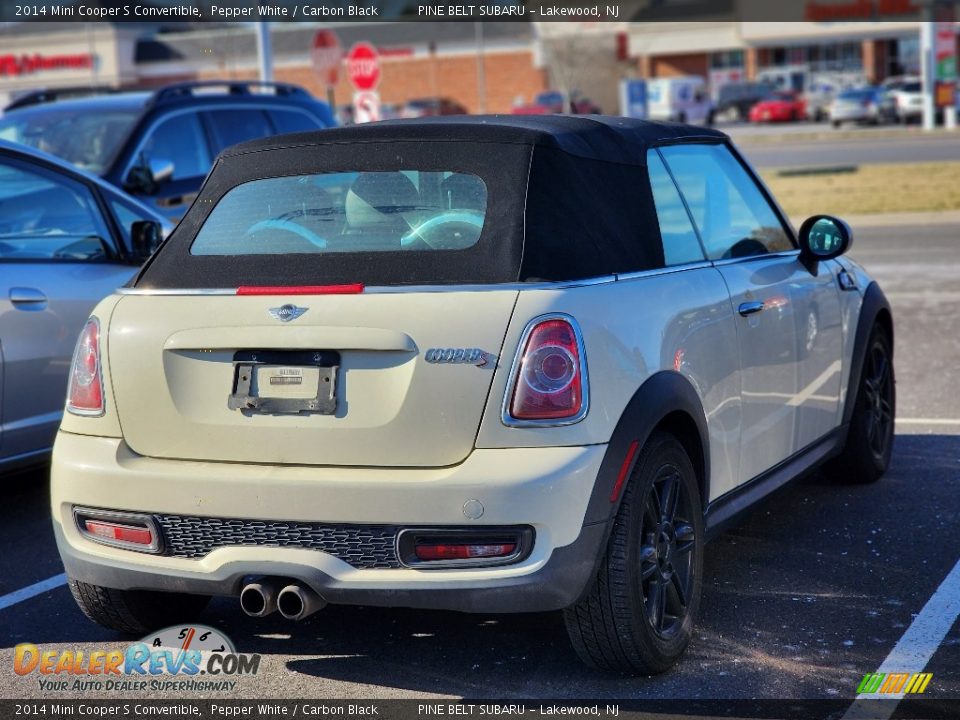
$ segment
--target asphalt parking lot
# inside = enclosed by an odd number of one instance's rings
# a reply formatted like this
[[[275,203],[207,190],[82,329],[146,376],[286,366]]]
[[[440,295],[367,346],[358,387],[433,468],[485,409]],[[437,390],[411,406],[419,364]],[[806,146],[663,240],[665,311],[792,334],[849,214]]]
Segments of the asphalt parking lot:
[[[386,698],[439,696],[481,698],[799,698],[852,699],[863,674],[879,669],[960,558],[960,332],[960,253],[956,225],[919,226],[856,228],[854,255],[881,280],[893,305],[897,324],[898,429],[891,472],[874,487],[835,486],[818,475],[794,484],[759,506],[743,523],[707,546],[701,619],[692,646],[679,666],[659,678],[614,678],[583,669],[569,648],[561,621],[556,614],[494,616],[400,610],[330,607],[295,626],[275,616],[258,621],[245,618],[235,600],[217,599],[199,620],[229,634],[241,651],[263,653],[261,674],[243,679],[226,697]],[[81,615],[63,584],[18,603],[13,593],[61,573],[49,523],[44,471],[3,478],[4,501],[0,510],[0,698],[51,697],[39,690],[36,677],[19,677],[11,671],[14,645],[30,641],[49,649],[97,650],[130,640],[92,624]],[[960,698],[960,623],[955,622],[944,638],[930,647],[928,698]]]

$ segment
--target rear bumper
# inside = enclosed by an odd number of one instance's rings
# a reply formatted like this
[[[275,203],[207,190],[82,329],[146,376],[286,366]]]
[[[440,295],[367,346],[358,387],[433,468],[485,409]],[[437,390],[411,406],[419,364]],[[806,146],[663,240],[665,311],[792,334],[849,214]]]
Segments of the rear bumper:
[[[51,475],[51,498],[56,539],[67,573],[78,580],[109,587],[237,596],[246,576],[269,575],[299,580],[333,603],[444,609],[480,612],[515,612],[555,610],[575,603],[592,576],[606,536],[606,522],[583,526],[583,520],[606,446],[477,450],[459,466],[427,469],[286,467],[162,460],[135,455],[122,440],[60,433],[56,442]],[[532,552],[524,561],[508,566],[435,570],[413,569],[359,569],[330,554],[311,549],[256,546],[219,547],[199,560],[153,555],[98,544],[81,535],[73,519],[74,506],[138,512],[215,517],[430,526],[532,525],[537,535]],[[462,511],[466,500],[479,500],[486,510],[478,520],[468,520]]]

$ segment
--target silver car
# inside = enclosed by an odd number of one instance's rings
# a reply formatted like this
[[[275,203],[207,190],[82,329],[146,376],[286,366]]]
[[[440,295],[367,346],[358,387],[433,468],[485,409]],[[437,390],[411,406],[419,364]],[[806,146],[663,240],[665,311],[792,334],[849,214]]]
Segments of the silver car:
[[[831,105],[829,111],[830,121],[835,128],[846,122],[855,123],[878,124],[894,120],[894,105],[884,89],[868,87],[843,91],[836,98]]]
[[[43,461],[49,455],[62,414],[69,367],[76,340],[92,308],[101,299],[129,281],[139,264],[165,230],[162,219],[151,210],[101,180],[47,154],[0,140],[0,353],[0,411],[0,467],[4,470]]]

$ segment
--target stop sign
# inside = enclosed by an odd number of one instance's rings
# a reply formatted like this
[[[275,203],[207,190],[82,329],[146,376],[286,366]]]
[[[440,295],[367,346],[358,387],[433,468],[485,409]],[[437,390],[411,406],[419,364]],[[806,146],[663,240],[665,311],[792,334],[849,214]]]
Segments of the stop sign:
[[[337,36],[333,31],[326,29],[321,29],[314,36],[311,48],[311,61],[314,70],[328,88],[336,85],[338,80],[340,65],[342,61],[343,51]]]
[[[373,90],[379,82],[380,76],[379,54],[373,46],[365,42],[358,42],[352,46],[347,57],[347,67],[350,80],[356,89],[362,91]]]

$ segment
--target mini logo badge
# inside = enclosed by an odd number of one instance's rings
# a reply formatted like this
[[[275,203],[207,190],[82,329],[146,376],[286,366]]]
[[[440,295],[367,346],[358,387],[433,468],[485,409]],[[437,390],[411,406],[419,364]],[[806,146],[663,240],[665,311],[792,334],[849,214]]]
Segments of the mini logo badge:
[[[283,322],[289,322],[298,318],[304,314],[309,308],[301,307],[291,304],[286,304],[279,307],[269,309],[269,312],[272,317]]]

